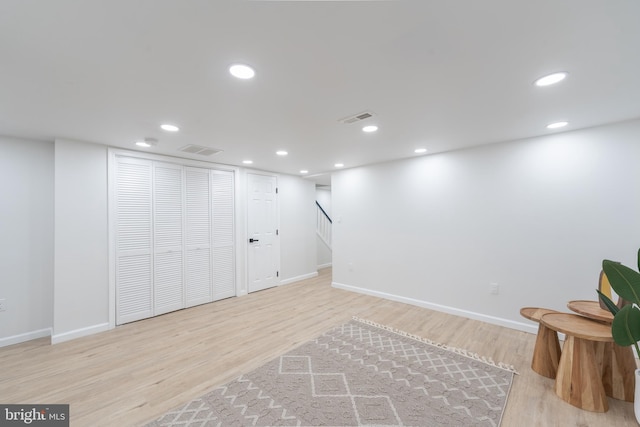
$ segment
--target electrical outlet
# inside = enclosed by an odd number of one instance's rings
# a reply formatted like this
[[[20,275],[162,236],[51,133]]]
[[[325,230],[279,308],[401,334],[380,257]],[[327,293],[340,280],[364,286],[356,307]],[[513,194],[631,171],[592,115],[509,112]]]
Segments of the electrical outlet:
[[[498,295],[499,293],[499,285],[496,283],[490,283],[490,294],[494,295]]]
[[[5,311],[6,311],[6,299],[0,299],[0,312]]]

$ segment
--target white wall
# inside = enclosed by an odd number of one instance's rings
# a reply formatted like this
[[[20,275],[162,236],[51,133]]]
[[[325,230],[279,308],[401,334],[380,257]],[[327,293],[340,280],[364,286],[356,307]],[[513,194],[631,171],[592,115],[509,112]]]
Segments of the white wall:
[[[52,143],[5,137],[0,137],[0,239],[2,243],[0,247],[0,299],[5,299],[6,311],[0,313],[0,346],[7,345],[49,335],[52,324],[53,252],[53,214],[54,192],[53,184],[54,170],[53,164],[54,148]]]
[[[574,299],[594,299],[602,259],[610,258],[635,267],[635,255],[640,243],[640,201],[638,186],[640,182],[640,120],[604,127],[488,146],[343,171],[333,174],[332,185],[334,222],[333,273],[336,285],[523,329],[534,327],[518,315],[522,306],[538,306],[566,310],[566,301]],[[489,283],[498,283],[500,295],[489,295]]]
[[[317,275],[315,232],[316,225],[315,188],[315,183],[294,176],[286,175],[279,175],[278,178],[280,219],[281,283],[288,283]]]
[[[55,260],[54,287],[54,317],[52,342],[58,342],[108,329],[109,315],[107,178],[107,146],[71,141],[55,140]]]

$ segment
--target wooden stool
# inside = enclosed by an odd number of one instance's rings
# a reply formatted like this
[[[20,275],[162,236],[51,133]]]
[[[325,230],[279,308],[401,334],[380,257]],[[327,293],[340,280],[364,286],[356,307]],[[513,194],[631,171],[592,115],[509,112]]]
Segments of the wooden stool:
[[[615,357],[607,358],[606,354],[617,354],[610,346],[607,352],[607,346],[614,345],[610,325],[591,320],[578,315],[561,313],[546,313],[541,318],[541,323],[558,332],[564,333],[566,337],[558,369],[555,385],[555,392],[562,399],[574,406],[594,412],[606,412],[608,408],[607,394],[603,382],[603,374],[622,362],[623,366],[618,366],[616,375],[622,374],[633,378],[632,372],[635,367],[635,360],[632,367],[626,365],[630,362],[625,359],[613,361]],[[610,392],[615,388],[611,385]]]
[[[606,395],[613,398],[629,402],[634,402],[635,378],[636,361],[631,347],[622,347],[612,342],[599,342],[595,344],[596,359],[602,372],[602,380]]]
[[[561,351],[557,333],[555,330],[550,329],[540,321],[541,317],[546,314],[559,312],[549,309],[530,307],[524,307],[519,311],[522,316],[539,324],[531,367],[537,373],[548,378],[555,379],[557,373]]]
[[[596,358],[602,372],[602,380],[607,396],[617,399],[632,402],[634,402],[635,374],[628,369],[635,368],[636,364],[632,348],[630,347],[622,347],[614,343],[594,342]],[[598,301],[589,301],[580,300],[576,301],[571,301],[567,304],[568,308],[577,313],[590,319],[596,320],[610,325],[614,316],[607,310],[603,310],[600,306]]]

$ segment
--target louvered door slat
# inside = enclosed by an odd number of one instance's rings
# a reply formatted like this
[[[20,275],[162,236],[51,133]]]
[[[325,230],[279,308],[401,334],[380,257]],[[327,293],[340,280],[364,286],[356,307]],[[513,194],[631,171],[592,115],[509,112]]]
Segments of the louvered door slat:
[[[137,320],[150,316],[152,311],[151,300],[151,259],[150,255],[134,255],[132,256],[120,256],[117,262],[119,294],[118,317],[122,320],[120,323]]]
[[[211,254],[210,249],[196,249],[188,251],[187,268],[188,285],[186,291],[187,306],[192,306],[205,303],[212,301],[211,282]]]
[[[186,306],[192,306],[212,301],[213,296],[211,271],[212,267],[211,250],[211,207],[209,169],[186,168],[186,293]]]
[[[155,216],[155,246],[156,250],[161,249],[173,248],[180,249],[183,243],[182,240],[182,169],[180,166],[167,164],[156,164],[154,167],[154,194]]]
[[[236,295],[235,280],[234,255],[234,246],[229,246],[225,247],[214,247],[214,258],[215,262],[214,267],[214,300],[217,300],[230,297]]]
[[[183,308],[183,280],[182,275],[183,261],[182,252],[156,253],[155,260],[154,301],[154,316]]]
[[[145,318],[153,314],[152,298],[152,194],[151,190],[152,180],[152,162],[143,160],[119,157],[116,160],[115,197],[115,204],[116,284],[116,323],[120,324]]]
[[[225,171],[211,171],[213,231],[213,275],[214,301],[236,295],[234,257],[235,248],[234,241],[234,187],[233,172]]]
[[[156,315],[184,308],[183,255],[183,167],[178,165],[155,162],[154,167],[154,255],[154,314]]]
[[[209,170],[193,168],[187,168],[186,173],[187,182],[186,191],[187,215],[187,247],[193,247],[202,246],[209,247],[210,243],[211,216],[210,211],[210,199],[209,195],[210,191]]]

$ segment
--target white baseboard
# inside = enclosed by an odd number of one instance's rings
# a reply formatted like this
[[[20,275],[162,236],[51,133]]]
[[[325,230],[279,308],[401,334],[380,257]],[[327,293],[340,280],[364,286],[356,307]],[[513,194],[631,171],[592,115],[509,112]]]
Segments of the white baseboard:
[[[318,275],[318,271],[298,276],[287,279],[284,279],[280,281],[279,285],[284,285],[311,278],[319,276]]]
[[[322,264],[317,266],[318,271],[319,270],[325,268],[332,267],[332,263],[330,262],[328,263]]]
[[[0,338],[0,347],[3,347],[24,342],[52,335],[52,328],[47,328],[20,334],[11,336],[3,338]]]
[[[109,330],[111,328],[108,322],[100,324],[91,326],[74,330],[67,332],[59,334],[52,335],[51,340],[52,344],[56,344],[82,337]]]
[[[501,318],[442,305],[420,300],[357,287],[343,284],[336,282],[332,282],[333,287],[349,291],[370,295],[389,300],[400,302],[433,310],[481,321],[492,324],[530,333],[537,334],[538,325],[533,323],[524,323]]]

